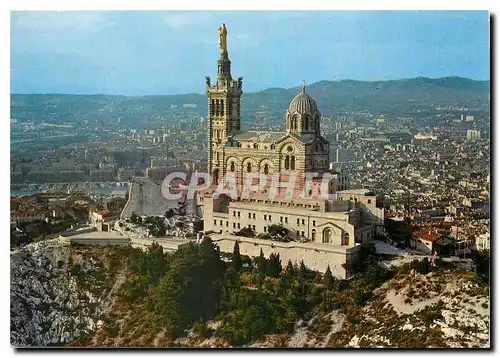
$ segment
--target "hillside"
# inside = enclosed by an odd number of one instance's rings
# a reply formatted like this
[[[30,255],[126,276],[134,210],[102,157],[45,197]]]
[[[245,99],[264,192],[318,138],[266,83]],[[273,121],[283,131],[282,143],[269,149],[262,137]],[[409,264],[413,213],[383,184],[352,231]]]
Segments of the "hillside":
[[[11,257],[11,343],[16,346],[129,347],[323,347],[345,348],[368,347],[418,348],[431,347],[488,347],[490,320],[489,286],[477,279],[476,274],[439,261],[437,267],[431,267],[426,260],[417,261],[389,270],[378,264],[375,256],[366,256],[356,275],[348,281],[336,281],[328,272],[323,275],[308,270],[302,265],[294,266],[289,263],[282,272],[279,257],[258,257],[251,261],[235,252],[230,263],[223,263],[216,248],[209,239],[198,245],[191,245],[172,254],[164,254],[160,246],[153,245],[147,252],[129,248],[105,247],[64,247],[54,239],[26,246]]]
[[[414,106],[436,104],[460,104],[487,110],[489,106],[489,81],[478,81],[457,77],[448,77],[435,79],[421,77],[417,78],[385,81],[356,81],[352,80],[330,81],[321,81],[307,86],[307,90],[317,101],[320,109],[325,116],[331,116],[354,110],[365,110],[377,112],[403,112]],[[190,112],[206,115],[206,98],[204,94],[191,94],[144,96],[78,95],[51,94],[11,94],[11,118],[21,120],[31,120],[38,124],[45,120],[51,123],[78,123],[100,119],[116,121],[119,116],[123,125],[135,125],[138,120],[147,121],[155,121],[163,117],[167,119],[178,113]],[[244,122],[252,120],[255,112],[264,109],[269,117],[282,116],[292,98],[300,91],[300,86],[288,89],[272,88],[258,92],[244,93],[242,100],[242,117]],[[183,108],[183,104],[195,104],[197,108]]]
[[[123,268],[120,264],[122,253],[119,248],[85,247],[81,248],[64,246],[54,239],[28,245],[11,255],[11,344],[18,347],[29,346],[60,346],[70,343],[82,335],[102,326],[116,298],[117,291],[125,278]]]

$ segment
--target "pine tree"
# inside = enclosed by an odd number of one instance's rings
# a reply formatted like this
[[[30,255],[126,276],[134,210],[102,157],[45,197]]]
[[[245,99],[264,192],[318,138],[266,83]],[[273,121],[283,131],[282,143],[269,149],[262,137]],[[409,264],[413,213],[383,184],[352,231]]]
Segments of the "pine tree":
[[[333,277],[329,266],[328,266],[325,272],[323,279],[323,283],[326,289],[331,290],[333,287],[334,282],[333,281]]]
[[[240,243],[236,240],[234,245],[232,259],[232,265],[235,271],[238,272],[239,272],[242,266],[242,259],[240,253],[239,244]]]
[[[264,255],[262,248],[261,247],[259,257],[257,257],[255,261],[257,265],[258,269],[259,272],[262,277],[266,275],[266,271],[267,261]]]
[[[268,276],[278,278],[282,270],[281,263],[281,261],[279,257],[279,254],[274,254],[274,253],[270,255],[270,256],[266,266],[266,273]]]
[[[299,282],[303,282],[305,279],[307,273],[307,269],[303,261],[304,260],[301,260],[299,268],[297,275]]]
[[[293,277],[295,274],[295,270],[291,261],[292,260],[289,260],[287,266],[285,270],[285,276],[288,277]]]
[[[318,271],[316,271],[314,281],[314,283],[318,284],[322,283],[323,279],[323,278],[322,274]]]

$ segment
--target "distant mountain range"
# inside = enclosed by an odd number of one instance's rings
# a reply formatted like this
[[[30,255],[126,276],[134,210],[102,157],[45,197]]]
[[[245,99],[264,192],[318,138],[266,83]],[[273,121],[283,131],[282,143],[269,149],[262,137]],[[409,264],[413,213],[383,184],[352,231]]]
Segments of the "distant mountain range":
[[[307,86],[306,91],[315,98],[322,114],[329,116],[355,110],[365,110],[382,113],[389,112],[400,112],[415,106],[431,105],[459,104],[474,108],[488,109],[490,97],[490,82],[473,80],[459,77],[429,78],[419,77],[416,78],[382,81],[357,81],[353,80],[321,81]],[[198,112],[205,115],[207,102],[205,94],[190,94],[142,96],[36,94],[11,94],[11,118],[41,117],[40,121],[50,119],[57,122],[63,119],[70,122],[73,116],[80,118],[89,116],[93,112],[101,114],[111,113],[121,116],[126,121],[129,116],[151,116],[170,112],[175,105],[184,110]],[[300,91],[300,87],[288,88],[271,88],[258,92],[244,93],[242,99],[242,118],[253,119],[255,111],[264,110],[271,116],[284,114],[291,99]],[[196,104],[196,108],[182,108],[183,104]]]
[[[480,108],[489,105],[489,97],[490,85],[489,81],[479,81],[457,77],[448,77],[435,79],[419,77],[408,79],[381,81],[358,81],[352,80],[330,81],[321,81],[307,86],[306,91],[314,97],[317,102],[321,112],[328,115],[347,110],[355,110],[364,109],[372,111],[387,111],[410,105],[423,104],[454,104],[459,103]],[[250,108],[256,108],[260,105],[265,105],[272,109],[278,109],[285,110],[290,100],[300,91],[300,86],[288,89],[272,88],[259,92],[244,95],[243,106]]]

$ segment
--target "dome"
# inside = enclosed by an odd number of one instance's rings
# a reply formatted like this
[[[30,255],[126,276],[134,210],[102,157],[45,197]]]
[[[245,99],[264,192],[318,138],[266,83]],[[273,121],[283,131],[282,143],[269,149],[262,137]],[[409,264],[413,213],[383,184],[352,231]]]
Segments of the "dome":
[[[314,114],[317,110],[317,105],[314,99],[310,95],[305,92],[305,85],[303,85],[301,93],[300,93],[293,98],[289,105],[288,110],[289,113],[298,112],[299,114],[303,114],[307,113]]]

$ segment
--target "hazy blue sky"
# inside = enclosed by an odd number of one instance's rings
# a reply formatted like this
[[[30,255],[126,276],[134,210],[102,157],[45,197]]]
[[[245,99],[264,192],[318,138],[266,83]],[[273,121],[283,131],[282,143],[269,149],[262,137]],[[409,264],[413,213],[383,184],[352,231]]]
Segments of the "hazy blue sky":
[[[228,30],[228,45],[233,77],[244,76],[244,90],[249,92],[271,87],[290,87],[299,85],[303,79],[308,83],[324,80],[345,79],[372,80],[394,79],[420,76],[437,77],[454,75],[476,79],[489,79],[489,25],[487,12],[345,12],[341,11],[295,12],[175,12],[13,12],[11,18],[11,93],[102,93],[136,95],[148,94],[203,93],[205,84],[204,75],[215,76],[218,56],[218,26],[224,21]]]

